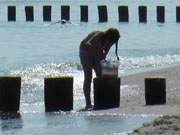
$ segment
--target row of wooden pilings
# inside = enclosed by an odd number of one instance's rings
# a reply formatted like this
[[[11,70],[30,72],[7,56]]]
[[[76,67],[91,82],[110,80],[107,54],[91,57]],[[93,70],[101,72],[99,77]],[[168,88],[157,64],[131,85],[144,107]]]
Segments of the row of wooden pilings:
[[[118,10],[119,22],[129,22],[129,13],[128,6],[118,6]],[[105,5],[100,5],[97,7],[98,9],[99,22],[107,22],[108,20],[108,15],[107,6]],[[147,6],[139,6],[138,9],[139,18],[139,22],[143,22],[146,23],[147,21]],[[62,5],[61,8],[61,20],[64,20],[69,21],[70,19],[70,6],[68,5]],[[165,23],[165,6],[157,6],[157,11],[156,9],[157,15],[157,22],[163,23],[164,21]],[[80,21],[83,22],[88,22],[88,6],[86,5],[81,5],[80,8]],[[46,5],[44,6],[43,7],[43,21],[51,21],[51,12],[52,6],[50,5]],[[25,9],[26,21],[34,21],[34,7],[32,6],[25,6]],[[8,6],[8,21],[16,21],[16,6]],[[176,22],[180,22],[180,6],[176,6]]]
[[[44,79],[44,94],[45,108],[45,112],[64,111],[68,111],[73,110],[73,77],[48,77]],[[94,110],[114,108],[120,106],[120,88],[121,82],[120,78],[99,77],[100,78],[94,78],[93,82],[94,90]],[[18,114],[19,110],[20,103],[21,87],[21,77],[0,77],[0,118],[4,118],[5,115],[7,117],[6,113],[11,115],[9,116],[13,116],[12,114]],[[166,102],[166,85],[165,78],[145,78],[145,97],[146,105],[165,104]]]

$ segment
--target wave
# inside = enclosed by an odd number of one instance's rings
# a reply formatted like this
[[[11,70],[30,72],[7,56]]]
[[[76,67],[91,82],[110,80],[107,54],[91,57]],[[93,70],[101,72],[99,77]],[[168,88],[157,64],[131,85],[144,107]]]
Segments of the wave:
[[[79,77],[80,73],[83,77],[83,73],[81,64],[76,62],[71,62],[73,63],[60,63],[38,64],[32,65],[31,67],[27,67],[16,70],[11,70],[10,73],[12,75],[18,75],[22,77],[23,81],[25,84],[31,82],[33,87],[34,86],[37,86],[32,84],[36,83],[40,86],[42,86],[42,83],[39,82],[39,80],[45,78],[43,77],[52,76],[63,76],[70,75],[74,76],[78,75]],[[151,68],[157,68],[170,65],[175,64],[180,62],[180,54],[168,55],[169,54],[162,56],[159,55],[142,57],[120,57],[119,66],[119,73],[136,70],[138,69],[143,71],[144,69]],[[114,59],[110,59],[108,60],[112,60]]]
[[[176,54],[172,55],[166,54],[168,55],[162,55],[164,56],[158,55],[142,57],[121,57],[120,63],[120,67],[119,68],[124,71],[133,70],[140,69],[138,70],[143,70],[147,68],[157,68],[167,66],[174,64],[176,64],[180,62],[180,54]]]
[[[10,75],[17,75],[22,77],[22,85],[25,92],[30,86],[32,90],[40,89],[40,91],[43,87],[43,81],[42,81],[45,77],[54,76],[68,76],[66,75],[77,77],[77,80],[83,79],[83,73],[81,64],[76,62],[71,62],[73,63],[63,63],[57,64],[59,63],[40,64],[32,65],[31,67],[27,67],[20,69],[16,70],[12,70],[10,71]],[[174,55],[167,55],[163,56],[155,55],[157,56],[137,57],[120,57],[119,73],[130,72],[136,70],[142,70],[150,68],[159,68],[165,66],[166,66],[180,62],[180,57],[179,53]]]

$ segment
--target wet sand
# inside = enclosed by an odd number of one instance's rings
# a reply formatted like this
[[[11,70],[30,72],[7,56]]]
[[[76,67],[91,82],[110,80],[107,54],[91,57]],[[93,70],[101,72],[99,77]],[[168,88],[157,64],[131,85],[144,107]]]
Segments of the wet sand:
[[[119,110],[119,113],[132,114],[150,114],[161,115],[164,117],[160,117],[151,122],[145,123],[139,128],[134,130],[131,134],[132,135],[139,135],[150,134],[157,135],[162,134],[175,135],[179,135],[180,133],[180,64],[175,66],[161,69],[148,72],[140,73],[122,77],[122,84],[133,85],[138,85],[138,86],[140,90],[139,94],[132,96],[128,98],[126,97],[122,97],[121,100],[121,107],[117,110]],[[165,105],[161,105],[145,106],[144,89],[144,78],[146,78],[147,77],[162,77],[166,78],[166,103]]]
[[[117,110],[119,110],[119,113],[134,114],[148,114],[167,115],[173,115],[180,114],[180,65],[176,65],[176,66],[169,67],[161,69],[150,71],[149,72],[137,73],[121,77],[122,85],[127,85],[138,86],[134,89],[138,89],[138,94],[132,95],[128,97],[127,96],[121,97],[121,107]],[[159,105],[147,106],[145,105],[144,86],[144,78],[148,78],[151,77],[162,77],[166,78],[166,104],[164,105]]]
[[[115,109],[106,110],[105,112],[108,114],[112,113],[130,115],[176,115],[180,114],[180,65],[176,65],[169,67],[145,72],[130,74],[126,75],[120,74],[121,82],[121,86],[126,86],[127,84],[128,88],[127,89],[129,94],[125,96],[121,96],[120,99],[120,107]],[[144,78],[148,78],[150,77],[162,77],[166,78],[166,104],[164,105],[157,105],[147,106],[145,105]],[[102,112],[98,111],[97,114]],[[129,87],[131,87],[130,91]]]
[[[126,75],[120,74],[121,82],[121,86],[128,86],[127,90],[129,94],[125,96],[121,96],[120,99],[120,106],[119,108],[106,110],[103,114],[107,113],[107,115],[119,114],[120,115],[154,115],[159,117],[153,121],[148,123],[144,123],[140,128],[134,130],[131,134],[134,135],[142,135],[146,134],[151,135],[151,134],[156,135],[162,134],[175,135],[179,135],[180,133],[180,65],[176,65],[169,67],[145,72],[130,74]],[[166,104],[162,105],[151,105],[145,106],[144,78],[148,78],[150,77],[162,77],[166,78]],[[101,114],[101,111],[97,111],[96,114]],[[129,91],[129,87],[131,88]]]

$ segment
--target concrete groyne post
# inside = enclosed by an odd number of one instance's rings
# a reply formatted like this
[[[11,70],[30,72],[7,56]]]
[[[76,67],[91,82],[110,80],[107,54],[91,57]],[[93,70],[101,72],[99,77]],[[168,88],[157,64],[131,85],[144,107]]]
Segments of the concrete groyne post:
[[[51,21],[51,8],[53,8],[49,5],[45,5],[44,7],[43,5],[43,21]]]
[[[19,112],[20,103],[21,83],[21,77],[11,77],[4,76],[0,77],[0,118],[9,117],[17,117]]]
[[[119,22],[129,22],[129,15],[128,6],[119,6],[118,9],[119,18]]]
[[[145,97],[146,105],[152,105],[161,104],[165,104],[166,102],[166,82],[165,78],[145,78]]]
[[[139,18],[139,22],[142,23],[146,23],[147,21],[147,7],[145,6],[139,6],[138,8]]]
[[[99,5],[98,8],[99,23],[100,22],[107,22],[108,20],[107,6],[105,5]]]
[[[165,7],[163,6],[157,6],[157,22],[162,23],[166,22],[165,21]]]
[[[62,5],[61,8],[61,20],[64,20],[69,21],[70,19],[70,6],[68,5]]]
[[[176,22],[178,22],[179,24],[180,20],[180,6],[176,6]]]
[[[80,8],[80,12],[81,16],[80,21],[83,22],[88,22],[88,6],[86,5],[81,5]]]
[[[102,109],[106,109],[118,107],[120,106],[120,82],[121,84],[120,78],[112,77],[98,77],[93,79],[94,89],[94,109],[97,110]]]
[[[30,22],[34,21],[34,10],[33,6],[25,6],[25,9],[26,21],[32,21]]]
[[[16,6],[8,6],[8,21],[16,21]]]
[[[64,111],[69,111],[73,109],[73,77],[46,77],[44,81],[44,86],[45,110],[46,112],[59,111],[59,110]]]

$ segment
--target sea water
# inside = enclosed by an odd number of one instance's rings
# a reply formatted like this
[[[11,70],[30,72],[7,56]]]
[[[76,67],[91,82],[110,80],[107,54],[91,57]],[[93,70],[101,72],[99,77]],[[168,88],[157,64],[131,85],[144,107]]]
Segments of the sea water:
[[[120,1],[116,0],[111,1],[105,0],[101,1],[91,0],[61,0],[47,1],[33,0],[29,1],[23,0],[19,0],[5,1],[1,0],[0,5],[0,75],[20,75],[22,79],[20,109],[22,115],[21,119],[9,120],[1,120],[1,134],[89,134],[113,134],[127,132],[142,124],[142,122],[153,118],[155,116],[122,116],[116,113],[112,116],[108,116],[102,113],[100,116],[92,114],[93,112],[78,113],[77,110],[85,104],[82,87],[83,83],[83,73],[79,58],[79,45],[82,39],[89,33],[94,30],[105,30],[111,27],[115,27],[119,29],[121,35],[118,52],[120,57],[119,75],[128,73],[144,71],[178,64],[180,60],[180,48],[179,44],[180,24],[176,23],[176,18],[175,9],[176,5],[180,4],[178,1],[162,0],[152,1],[154,0],[124,0]],[[49,76],[60,76],[62,75],[73,75],[74,79],[74,87],[73,91],[74,97],[74,110],[67,114],[56,113],[48,115],[44,113],[44,77]],[[60,19],[60,5],[70,5],[71,24],[52,24]],[[118,23],[118,5],[128,5],[129,9],[129,23]],[[98,23],[98,16],[97,5],[105,5],[108,7],[108,23]],[[156,5],[164,5],[166,10],[165,17],[165,23],[156,23]],[[80,23],[80,5],[89,5],[89,23]],[[147,23],[138,23],[138,5],[147,5]],[[52,22],[43,22],[42,9],[43,5],[52,5]],[[7,22],[7,5],[16,5],[16,22]],[[33,5],[35,22],[26,22],[24,8],[27,5]],[[131,91],[135,89],[139,90],[137,86],[121,86],[121,96],[127,96]],[[106,59],[115,60],[115,47],[112,47]]]

